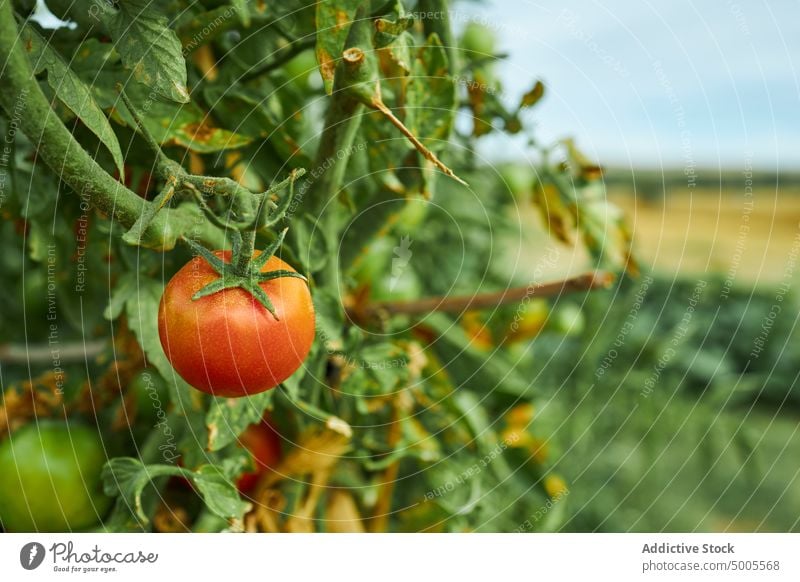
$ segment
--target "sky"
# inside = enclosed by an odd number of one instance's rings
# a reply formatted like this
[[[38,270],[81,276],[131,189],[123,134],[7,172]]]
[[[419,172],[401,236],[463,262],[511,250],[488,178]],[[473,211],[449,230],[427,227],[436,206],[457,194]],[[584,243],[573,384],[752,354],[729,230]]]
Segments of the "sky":
[[[453,6],[453,25],[461,29],[468,20],[479,20],[497,33],[500,51],[510,55],[499,67],[505,99],[512,103],[532,85],[532,79],[541,79],[547,87],[546,98],[526,117],[535,124],[534,136],[544,144],[570,135],[589,156],[608,166],[750,168],[773,171],[800,170],[800,0],[673,0],[657,3],[650,0],[582,0],[562,2],[535,2],[527,0],[490,0],[482,3],[456,2]],[[490,159],[528,156],[524,139],[494,138],[484,141],[480,152]]]

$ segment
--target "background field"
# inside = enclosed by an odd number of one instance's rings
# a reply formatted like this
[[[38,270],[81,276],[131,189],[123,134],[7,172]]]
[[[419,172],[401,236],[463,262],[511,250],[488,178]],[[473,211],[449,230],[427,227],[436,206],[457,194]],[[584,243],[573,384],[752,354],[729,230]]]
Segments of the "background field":
[[[609,393],[590,384],[574,413],[586,415],[587,431],[575,439],[573,450],[562,458],[579,492],[571,501],[578,504],[565,529],[628,530],[797,531],[800,512],[800,474],[797,461],[800,445],[797,382],[800,344],[796,331],[797,306],[791,255],[800,220],[800,187],[796,176],[756,175],[753,179],[752,209],[744,220],[747,199],[743,174],[721,175],[699,182],[690,193],[682,173],[635,172],[635,177],[613,170],[606,175],[609,196],[628,216],[640,266],[656,278],[624,347],[603,381],[613,385],[611,402],[593,398],[592,392]],[[642,398],[642,383],[654,374],[698,281],[708,282],[685,339],[661,372],[652,394]],[[592,379],[593,366],[610,343],[597,336],[575,347],[584,355],[572,369],[574,377]],[[592,299],[583,306],[589,320],[606,317],[608,326],[618,330],[620,309],[630,309],[630,291],[617,296],[608,310]],[[750,353],[775,303],[780,283],[792,286],[781,312],[772,325],[765,350],[755,360]],[[597,449],[598,433],[609,435],[601,450]],[[551,369],[554,379],[564,374]]]

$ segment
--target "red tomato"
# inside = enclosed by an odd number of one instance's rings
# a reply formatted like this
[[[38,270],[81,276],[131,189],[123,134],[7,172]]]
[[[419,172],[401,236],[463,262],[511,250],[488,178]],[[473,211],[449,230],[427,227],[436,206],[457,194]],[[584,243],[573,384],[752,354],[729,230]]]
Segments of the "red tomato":
[[[275,308],[278,320],[248,292],[240,288],[229,288],[193,301],[192,295],[219,276],[204,258],[195,257],[176,273],[166,286],[159,308],[159,333],[162,345],[170,362],[183,379],[197,389],[217,396],[238,397],[259,393],[275,387],[294,373],[301,365],[309,353],[315,334],[315,315],[307,282],[298,278],[284,277],[260,283]],[[295,270],[282,260],[272,256],[261,271]],[[230,261],[231,252],[215,251],[224,261]]]
[[[245,493],[253,489],[261,476],[268,468],[276,465],[281,455],[281,440],[278,434],[266,420],[248,427],[239,437],[240,443],[252,454],[256,469],[251,472],[243,474],[236,484],[240,492]]]

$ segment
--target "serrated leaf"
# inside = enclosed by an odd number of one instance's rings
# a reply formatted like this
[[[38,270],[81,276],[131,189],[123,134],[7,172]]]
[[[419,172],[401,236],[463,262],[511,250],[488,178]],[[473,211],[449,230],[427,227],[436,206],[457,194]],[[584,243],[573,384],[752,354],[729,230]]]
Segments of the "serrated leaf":
[[[175,371],[169,362],[161,344],[158,329],[158,312],[161,296],[163,292],[163,283],[148,277],[139,277],[137,281],[137,292],[130,295],[126,304],[125,312],[128,319],[128,324],[145,354],[147,362],[154,367],[158,372],[169,384],[172,403],[182,403],[189,400],[188,396],[195,391]]]
[[[324,346],[329,350],[341,349],[341,334],[344,327],[344,312],[340,301],[338,297],[328,290],[320,288],[313,295],[316,323],[318,337]]]
[[[397,133],[391,125],[387,124],[380,113],[374,112],[363,116],[361,128],[367,147],[367,159],[372,175],[382,182],[388,190],[397,194],[405,193],[406,188],[397,175],[398,168],[405,165],[404,161],[413,147],[407,139]],[[405,121],[413,117],[413,110],[406,109]]]
[[[220,469],[212,465],[203,465],[194,472],[193,481],[203,498],[208,509],[219,516],[228,519],[241,519],[251,506],[240,498],[237,490],[231,481],[224,475]]]
[[[147,108],[142,117],[145,126],[157,142],[162,146],[177,145],[198,153],[211,153],[244,147],[253,141],[251,137],[232,132],[216,126],[214,120],[196,104],[192,103],[181,105],[157,101],[147,101]],[[126,124],[138,131],[136,124],[126,108],[119,107],[118,112]],[[141,100],[133,100],[134,106],[138,103],[144,103],[147,98],[144,93]],[[126,88],[130,96],[141,92],[130,91]]]
[[[403,32],[386,45],[385,50],[391,62],[405,74],[411,73],[413,66],[412,48],[414,47],[414,38],[409,32]]]
[[[447,362],[447,372],[457,384],[457,388],[473,388],[485,393],[495,391],[516,396],[532,396],[534,383],[525,380],[505,355],[499,351],[489,353],[477,348],[473,339],[468,336],[462,327],[441,313],[434,313],[425,319],[424,326],[429,327],[437,334],[438,338],[432,345],[433,349],[442,361]]]
[[[48,46],[48,41],[44,38],[30,25],[26,25],[22,28],[21,35],[26,50],[30,55],[36,74],[47,70],[47,81],[59,100],[76,115],[87,128],[101,141],[111,154],[120,176],[124,176],[124,163],[120,145],[107,117],[95,101],[89,88],[70,68],[57,52]]]
[[[280,102],[270,87],[258,90],[240,86],[207,86],[203,92],[207,103],[211,106],[213,115],[224,125],[236,128],[237,134],[251,139],[266,138],[281,156],[294,158],[299,156],[298,163],[302,163],[303,153],[298,142],[299,131],[295,131],[294,115],[284,115]],[[271,95],[268,99],[264,95]]]
[[[328,0],[316,3],[316,53],[326,92],[330,94],[333,87],[336,64],[340,59],[349,30],[358,7],[362,4],[362,0]]]
[[[315,272],[320,270],[329,261],[327,242],[319,228],[318,219],[309,214],[305,214],[295,218],[292,223],[292,228],[288,235],[294,239],[294,247],[302,251],[298,258],[304,266],[306,271]]]
[[[407,108],[414,111],[412,118],[405,123],[409,129],[433,151],[442,151],[453,128],[457,98],[456,86],[449,72],[449,64],[447,54],[437,35],[432,34],[413,65],[412,74],[407,91]]]
[[[409,358],[405,348],[390,342],[384,342],[364,347],[354,355],[346,358],[353,369],[343,386],[346,393],[371,396],[391,394],[406,385],[410,372],[408,366]]]
[[[104,18],[105,23],[125,66],[132,71],[136,80],[153,89],[160,95],[180,103],[187,103],[190,99],[187,87],[187,72],[181,44],[176,34],[169,26],[169,20],[157,11],[150,0],[120,0],[117,11]]]
[[[119,278],[114,288],[108,304],[103,313],[104,318],[108,320],[115,320],[121,315],[127,303],[136,291],[136,275],[132,273],[126,273]]]
[[[104,491],[108,496],[118,496],[141,524],[146,524],[150,521],[143,509],[142,496],[145,489],[151,481],[159,477],[172,476],[181,476],[192,480],[209,510],[221,517],[228,519],[240,519],[249,508],[250,504],[242,501],[234,485],[219,468],[212,465],[203,465],[193,472],[177,466],[156,464],[146,465],[136,459],[128,457],[118,457],[108,461],[102,471]]]
[[[251,396],[233,399],[214,397],[206,416],[206,425],[208,432],[207,450],[216,451],[235,441],[248,426],[261,420],[265,411],[270,408],[274,392],[270,390]]]

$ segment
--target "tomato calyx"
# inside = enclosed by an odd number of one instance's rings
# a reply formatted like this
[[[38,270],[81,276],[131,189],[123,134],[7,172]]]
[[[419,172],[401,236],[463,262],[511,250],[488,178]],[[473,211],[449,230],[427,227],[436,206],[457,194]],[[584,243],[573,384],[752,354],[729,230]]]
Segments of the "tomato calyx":
[[[192,296],[192,300],[197,300],[224,290],[234,288],[241,288],[248,292],[271,313],[275,320],[279,320],[273,304],[271,300],[260,284],[266,281],[284,277],[297,278],[307,281],[306,277],[294,271],[284,270],[261,271],[283,242],[288,228],[284,228],[279,234],[275,241],[269,245],[258,255],[253,258],[253,252],[246,242],[238,231],[233,231],[233,256],[231,261],[227,262],[206,248],[189,239],[185,239],[186,243],[218,273],[220,277],[200,289]]]

